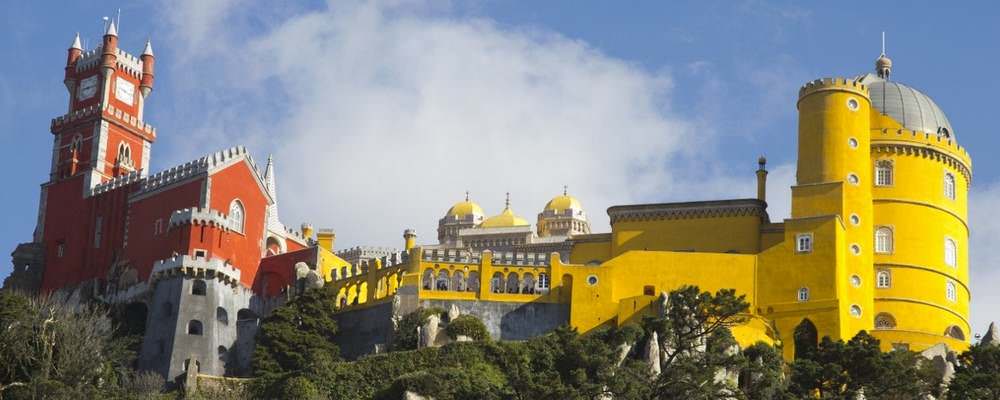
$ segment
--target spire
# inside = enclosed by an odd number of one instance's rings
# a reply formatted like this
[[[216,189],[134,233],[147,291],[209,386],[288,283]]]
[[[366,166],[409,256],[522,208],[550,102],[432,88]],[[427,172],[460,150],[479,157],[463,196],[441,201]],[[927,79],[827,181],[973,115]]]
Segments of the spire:
[[[510,194],[508,191],[506,194],[505,209],[509,210],[510,208]]]
[[[568,195],[568,185],[564,185],[563,188],[563,195],[566,196]]]
[[[264,176],[265,183],[268,193],[276,203],[276,192],[275,188],[274,175],[273,156],[269,155],[265,169]]]
[[[110,35],[111,36],[118,36],[116,25],[114,20],[110,20],[108,27],[105,33],[106,36]]]
[[[465,200],[466,202],[470,201],[470,193],[467,189],[465,192]]]
[[[142,55],[154,56],[153,51],[151,45],[151,40],[147,39],[144,50],[143,49]]]
[[[71,46],[71,49],[75,49],[82,50],[81,41],[79,33],[77,32],[75,36],[74,40]]]

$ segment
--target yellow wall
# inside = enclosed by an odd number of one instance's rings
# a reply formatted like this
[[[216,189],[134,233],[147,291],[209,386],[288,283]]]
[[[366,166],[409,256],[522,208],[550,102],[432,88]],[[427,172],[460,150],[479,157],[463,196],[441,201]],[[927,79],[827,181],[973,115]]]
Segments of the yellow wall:
[[[617,255],[632,250],[689,251],[716,253],[735,252],[745,254],[754,254],[759,251],[761,218],[754,216],[742,216],[740,217],[727,217],[676,219],[648,221],[630,221],[618,222],[612,227],[613,245],[612,254]]]

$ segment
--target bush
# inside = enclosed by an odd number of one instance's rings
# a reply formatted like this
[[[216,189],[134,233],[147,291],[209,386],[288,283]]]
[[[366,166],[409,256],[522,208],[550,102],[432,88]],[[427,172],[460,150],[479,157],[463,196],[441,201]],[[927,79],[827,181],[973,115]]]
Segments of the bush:
[[[309,379],[299,376],[288,378],[284,383],[282,390],[282,398],[291,399],[312,400],[321,398],[320,393],[316,386]]]
[[[470,315],[461,315],[453,320],[446,326],[445,331],[450,338],[454,341],[459,336],[465,336],[477,341],[482,341],[490,339],[489,333],[483,322],[474,316]]]

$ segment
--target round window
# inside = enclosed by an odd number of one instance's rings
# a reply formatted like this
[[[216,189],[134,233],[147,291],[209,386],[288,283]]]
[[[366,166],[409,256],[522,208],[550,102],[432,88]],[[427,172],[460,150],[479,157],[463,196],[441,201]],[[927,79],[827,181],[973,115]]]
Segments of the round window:
[[[858,100],[852,97],[847,100],[847,107],[852,111],[857,111],[859,108],[859,104]]]
[[[598,282],[598,277],[595,275],[591,275],[587,277],[587,283],[592,286],[596,285]]]
[[[850,309],[850,313],[852,317],[859,318],[862,316],[862,310],[860,306],[858,305],[851,305]]]
[[[850,217],[850,222],[854,225],[859,225],[861,221],[859,216],[856,214],[852,214]]]
[[[856,288],[860,287],[862,283],[862,282],[861,278],[857,275],[852,275],[850,278],[851,285]]]
[[[852,149],[856,149],[858,147],[859,143],[857,139],[852,137],[853,138],[849,138],[849,145]]]
[[[857,255],[858,255],[861,253],[861,249],[860,245],[856,244],[852,244],[850,247],[852,254]]]
[[[861,182],[859,178],[856,174],[852,173],[848,175],[848,182],[853,185],[857,185]]]

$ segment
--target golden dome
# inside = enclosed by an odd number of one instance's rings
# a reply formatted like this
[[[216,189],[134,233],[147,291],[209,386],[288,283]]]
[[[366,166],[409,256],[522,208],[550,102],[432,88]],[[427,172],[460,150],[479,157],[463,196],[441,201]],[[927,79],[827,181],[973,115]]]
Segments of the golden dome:
[[[447,212],[445,216],[453,216],[461,219],[470,214],[482,216],[485,214],[482,208],[477,204],[469,199],[468,193],[465,200],[454,204]]]
[[[566,209],[581,210],[583,209],[579,201],[575,198],[566,194],[565,194],[554,197],[544,206],[544,211],[552,210],[557,213],[563,213]]]
[[[484,228],[505,227],[526,226],[531,224],[522,217],[516,215],[508,206],[498,215],[486,219],[480,226]]]

